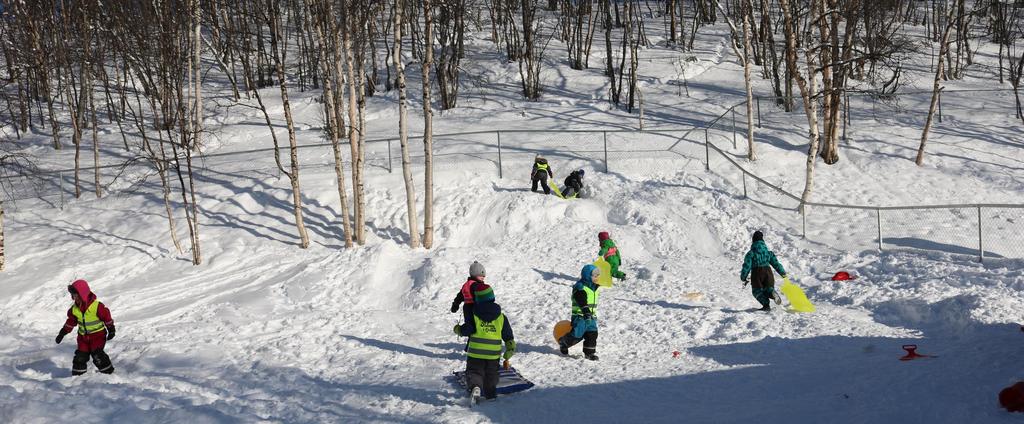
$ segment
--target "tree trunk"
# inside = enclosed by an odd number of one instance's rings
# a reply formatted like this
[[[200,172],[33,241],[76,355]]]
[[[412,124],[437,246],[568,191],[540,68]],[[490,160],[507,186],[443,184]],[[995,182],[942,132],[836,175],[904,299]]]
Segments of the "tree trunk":
[[[612,104],[618,105],[619,101],[619,93],[615,90],[616,80],[614,65],[612,43],[612,24],[610,0],[602,0],[602,6],[604,13],[604,17],[606,57],[606,67],[605,71],[610,81],[610,95]]]
[[[745,90],[746,94],[747,124],[748,154],[748,160],[755,161],[756,157],[754,139],[754,100],[752,90],[751,78],[750,47],[751,42],[749,26],[749,17],[753,10],[748,10],[748,13],[743,13],[743,57]]]
[[[746,10],[748,6],[744,4],[744,11],[741,12],[743,21],[741,22],[742,31],[736,26],[732,19],[719,1],[714,0],[714,6],[721,11],[731,31],[730,45],[734,53],[742,63],[744,70],[744,78],[746,99],[747,119],[748,160],[752,161],[756,160],[754,144],[753,125],[753,100],[751,80],[750,46],[751,40],[750,33],[749,10]],[[738,37],[742,43],[742,47],[736,43]]]
[[[271,45],[273,52],[273,58],[278,80],[289,140],[290,156],[290,171],[285,173],[289,178],[292,191],[293,210],[296,226],[300,240],[300,247],[304,249],[309,246],[309,238],[303,220],[301,192],[299,178],[299,167],[297,155],[298,149],[295,133],[294,122],[291,110],[284,67],[284,62],[287,56],[287,49],[282,49],[279,45],[283,39],[279,21],[281,11],[275,4],[270,17]]]
[[[344,59],[349,99],[348,106],[348,136],[352,161],[352,169],[354,213],[353,231],[357,245],[365,245],[365,224],[362,194],[362,187],[361,162],[362,154],[359,141],[362,136],[361,120],[357,119],[359,112],[356,108],[363,108],[363,103],[356,79],[356,74],[354,70],[357,65],[354,60],[353,45],[350,33],[355,24],[351,20],[352,12],[344,7],[342,11],[342,26],[341,31],[343,48],[345,55]]]
[[[933,82],[933,90],[929,110],[922,133],[921,141],[916,158],[915,163],[919,166],[923,165],[925,147],[940,93],[942,89],[941,84],[944,74],[944,69],[943,62],[945,58],[945,54],[948,50],[948,38],[950,31],[954,24],[953,15],[955,8],[949,7],[949,15],[946,20],[946,26],[941,37],[940,44],[940,48],[935,76]]]
[[[817,118],[817,107],[814,99],[816,92],[816,82],[814,60],[814,54],[809,51],[805,53],[806,67],[808,74],[806,78],[800,73],[797,63],[797,55],[796,38],[798,34],[797,29],[797,24],[794,20],[789,4],[789,0],[779,0],[783,10],[786,44],[786,54],[787,68],[792,78],[796,80],[804,104],[804,108],[808,123],[809,135],[809,147],[807,155],[805,178],[805,187],[802,193],[800,209],[804,210],[805,204],[809,201],[813,186],[813,173],[820,140]],[[821,4],[822,0],[812,0],[812,14],[820,17]]]
[[[4,237],[4,213],[3,202],[4,201],[0,200],[0,272],[4,271],[5,267],[5,260]]]
[[[102,197],[102,190],[100,174],[100,162],[99,158],[100,154],[99,150],[98,127],[97,116],[93,96],[90,95],[88,99],[92,125],[93,162],[95,193],[97,198]]]
[[[416,248],[420,246],[420,237],[417,224],[418,218],[416,207],[415,190],[412,177],[412,167],[408,143],[408,118],[405,73],[401,57],[402,26],[401,21],[403,4],[403,0],[395,0],[394,6],[395,10],[393,28],[394,32],[393,61],[397,76],[399,113],[399,133],[402,155],[403,178],[405,183],[408,221],[410,238],[409,242],[410,248]]]
[[[430,78],[430,69],[433,64],[433,8],[431,0],[422,0],[423,4],[424,28],[424,52],[422,64],[422,80],[424,129],[423,133],[424,153],[424,226],[423,247],[427,249],[432,248],[434,235],[433,220],[433,194],[432,117]]]

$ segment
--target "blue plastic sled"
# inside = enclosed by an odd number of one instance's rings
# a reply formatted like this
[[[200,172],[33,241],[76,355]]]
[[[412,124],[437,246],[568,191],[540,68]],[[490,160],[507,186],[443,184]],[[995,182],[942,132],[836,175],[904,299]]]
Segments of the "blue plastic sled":
[[[535,387],[533,383],[523,377],[513,366],[509,369],[499,368],[499,381],[495,392],[500,395],[504,395],[523,391]],[[455,382],[463,389],[468,392],[468,388],[465,377],[465,370],[453,372]]]

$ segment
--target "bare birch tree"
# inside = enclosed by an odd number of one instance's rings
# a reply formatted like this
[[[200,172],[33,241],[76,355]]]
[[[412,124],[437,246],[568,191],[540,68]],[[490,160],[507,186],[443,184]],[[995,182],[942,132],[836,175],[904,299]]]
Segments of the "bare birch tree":
[[[393,52],[392,57],[397,75],[399,118],[399,133],[401,148],[403,175],[406,191],[407,212],[410,238],[409,243],[410,247],[415,248],[420,247],[420,237],[417,224],[418,216],[416,208],[415,190],[412,177],[412,169],[408,141],[408,119],[405,72],[401,56],[402,32],[402,20],[403,0],[394,0],[394,20],[393,24],[394,38]]]
[[[286,13],[281,6],[278,0],[268,0],[265,18],[270,26],[270,42],[273,55],[274,66],[277,75],[288,134],[290,163],[289,170],[285,170],[281,163],[275,138],[275,158],[282,173],[288,177],[291,185],[293,210],[296,226],[300,239],[300,247],[304,249],[309,246],[309,238],[303,220],[301,192],[299,180],[298,147],[295,132],[295,128],[289,98],[284,64],[287,57],[287,39],[281,27],[282,14]]]
[[[921,138],[921,142],[918,150],[915,162],[918,166],[923,166],[925,148],[929,132],[932,125],[934,113],[938,102],[938,98],[942,89],[941,80],[943,79],[945,70],[944,63],[949,47],[948,39],[951,29],[957,24],[953,19],[953,15],[957,8],[953,7],[948,7],[949,11],[947,16],[945,28],[939,41],[940,47],[934,80],[933,81],[933,88],[929,111],[927,115]],[[965,0],[958,0],[962,2]]]
[[[423,8],[424,30],[423,38],[424,46],[424,52],[422,62],[422,96],[424,125],[423,136],[424,158],[424,226],[423,247],[427,249],[432,248],[434,235],[433,216],[433,128],[431,98],[430,70],[433,63],[433,18],[434,12],[431,0],[421,0]]]
[[[755,147],[754,148],[753,99],[751,77],[750,44],[749,16],[752,12],[747,2],[743,2],[742,19],[742,31],[738,30],[732,19],[718,0],[714,0],[715,5],[722,13],[726,21],[732,32],[730,45],[735,55],[741,60],[744,71],[744,82],[746,98],[747,122],[748,156],[748,160],[752,161],[756,160]],[[742,47],[738,44],[737,39],[742,43]]]
[[[813,186],[813,172],[820,141],[817,117],[816,86],[816,73],[815,55],[809,51],[805,51],[804,55],[807,74],[806,77],[801,73],[798,64],[798,52],[797,47],[798,25],[793,15],[789,0],[779,0],[784,16],[784,30],[786,42],[786,62],[789,73],[796,80],[803,102],[809,130],[809,147],[807,155],[805,175],[805,187],[801,196],[801,210],[803,210],[811,195]],[[811,10],[812,15],[820,16],[823,9],[823,0],[811,0],[812,5]]]

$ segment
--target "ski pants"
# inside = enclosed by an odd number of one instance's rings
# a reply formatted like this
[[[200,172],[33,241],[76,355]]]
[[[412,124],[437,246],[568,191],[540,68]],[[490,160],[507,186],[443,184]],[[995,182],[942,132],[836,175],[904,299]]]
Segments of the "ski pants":
[[[480,387],[485,398],[493,400],[496,396],[496,389],[499,378],[499,360],[489,360],[474,358],[467,358],[466,374],[467,384],[471,391],[473,387]]]
[[[774,292],[774,275],[770,267],[754,267],[751,273],[751,283],[752,293],[756,300],[764,307],[768,307]]]
[[[571,332],[562,337],[559,341],[560,345],[567,347],[571,347],[583,340],[583,353],[587,355],[596,353],[598,333],[597,323],[596,319],[587,320],[580,316],[573,316],[572,321],[573,328]]]
[[[545,194],[550,194],[550,188],[547,182],[548,176],[547,171],[541,171],[533,174],[532,181],[532,187],[531,191],[536,192],[538,191],[538,184],[540,184]]]
[[[579,197],[579,194],[582,190],[582,186],[567,185],[563,192],[563,196],[567,198],[575,196],[575,197]]]
[[[94,364],[100,373],[113,374],[114,368],[108,355],[101,349],[88,352],[76,350],[73,361],[72,374],[74,376],[85,374],[88,368],[88,361],[91,355]]]

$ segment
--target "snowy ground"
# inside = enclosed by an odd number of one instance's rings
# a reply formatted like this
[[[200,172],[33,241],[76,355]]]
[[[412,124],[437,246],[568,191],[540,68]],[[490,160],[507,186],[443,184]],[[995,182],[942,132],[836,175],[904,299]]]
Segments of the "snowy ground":
[[[276,176],[269,154],[233,161],[212,159],[200,178],[204,264],[196,268],[169,243],[161,199],[153,191],[72,201],[62,210],[41,201],[22,201],[6,218],[8,265],[0,292],[0,418],[6,422],[447,422],[1012,422],[1017,418],[998,409],[996,393],[1023,376],[1018,359],[1024,338],[1017,326],[1024,308],[1024,260],[1009,259],[981,264],[968,257],[940,252],[847,250],[801,238],[790,211],[741,198],[734,180],[703,170],[702,131],[685,129],[711,119],[741,99],[740,70],[717,29],[701,33],[693,60],[665,48],[648,49],[643,65],[648,127],[683,129],[673,154],[624,154],[614,157],[606,174],[598,154],[553,154],[559,180],[574,168],[586,168],[590,197],[572,202],[530,193],[524,180],[533,151],[588,150],[580,137],[567,135],[562,141],[502,140],[523,150],[504,159],[504,178],[498,178],[493,157],[458,153],[440,161],[435,179],[437,241],[434,250],[408,250],[401,173],[389,174],[381,161],[370,167],[367,194],[370,241],[362,248],[343,249],[333,168],[309,166],[302,175],[306,217],[313,243],[308,250],[297,249],[287,180]],[[906,152],[893,153],[866,139],[844,149],[840,167],[819,166],[822,201],[858,191],[878,204],[941,203],[956,195],[964,202],[1021,202],[1024,169],[988,156],[1019,158],[1019,140],[977,147],[935,142],[936,163],[919,171]],[[517,100],[515,65],[482,64],[459,109],[439,116],[438,133],[490,129],[635,129],[637,117],[608,107],[600,69],[548,68],[545,99],[535,105]],[[520,351],[512,361],[537,387],[471,411],[445,376],[463,367],[462,341],[449,332],[460,315],[447,310],[473,259],[482,262],[516,333]],[[569,287],[598,251],[596,233],[609,230],[622,249],[628,280],[602,292],[598,363],[560,356],[551,338],[551,325],[569,315]],[[87,278],[118,321],[118,336],[107,346],[118,373],[68,378],[73,342],[52,345],[69,302],[63,287],[75,278]],[[741,259],[753,230],[764,229],[769,244],[819,309],[812,314],[752,312],[756,303],[737,278]],[[802,181],[802,132],[786,135],[784,118],[799,122],[799,114],[772,121],[779,137],[765,141],[753,170],[785,185]],[[209,118],[221,124],[210,150],[222,153],[270,146],[258,115],[234,111]],[[393,94],[373,100],[373,128],[390,137],[396,117]],[[298,101],[304,143],[319,142],[317,106],[309,99]],[[939,358],[900,362],[905,342]],[[679,61],[683,61],[691,97],[678,95]],[[840,269],[860,275],[856,281],[832,282],[827,278]],[[474,147],[470,139],[450,144],[461,153]],[[1002,126],[1020,131],[1020,124],[1004,118]],[[485,41],[476,41],[477,52],[490,51]],[[113,147],[121,138],[107,132]]]

